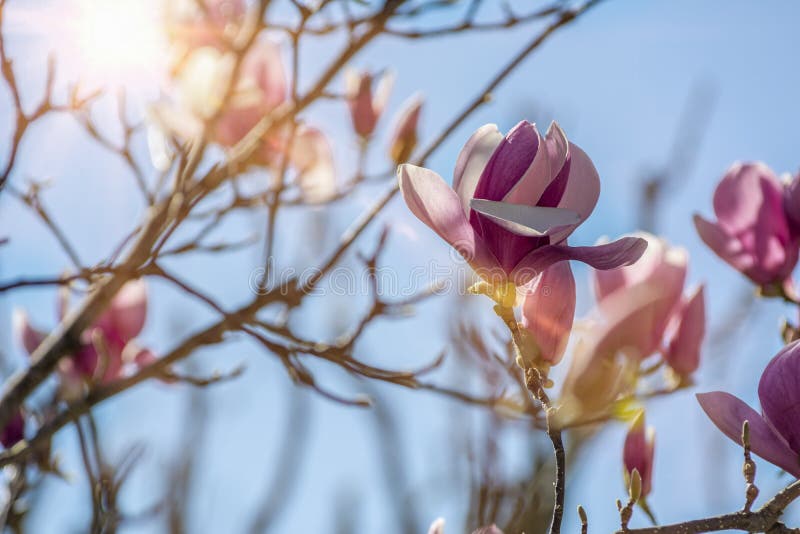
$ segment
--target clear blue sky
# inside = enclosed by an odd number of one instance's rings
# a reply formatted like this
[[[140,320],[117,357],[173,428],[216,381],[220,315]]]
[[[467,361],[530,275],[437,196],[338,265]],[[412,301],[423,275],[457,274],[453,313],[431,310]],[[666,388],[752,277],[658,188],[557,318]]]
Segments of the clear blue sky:
[[[667,164],[688,94],[700,83],[716,95],[697,160],[658,218],[659,232],[691,251],[691,283],[707,281],[712,331],[748,287],[701,244],[691,225],[692,212],[711,213],[711,193],[721,173],[735,160],[762,159],[778,172],[796,171],[800,165],[796,128],[800,122],[797,24],[800,6],[794,2],[609,0],[547,42],[496,94],[495,102],[474,115],[430,161],[430,166],[448,178],[460,144],[481,124],[495,121],[505,130],[522,118],[535,118],[543,125],[555,118],[594,161],[604,182],[600,201],[590,223],[581,228],[573,241],[589,244],[602,234],[613,236],[635,230],[641,172]],[[194,531],[234,533],[255,507],[261,486],[271,475],[284,426],[288,382],[280,365],[245,341],[199,353],[202,368],[231,369],[242,361],[249,366],[245,377],[207,392],[214,423],[203,449],[204,466],[195,495]],[[352,498],[359,532],[392,532],[369,414],[312,397],[309,457],[298,474],[301,494],[283,513],[275,531],[328,532],[330,524],[327,505],[339,498]],[[27,176],[52,177],[56,183],[46,198],[86,261],[102,258],[142,211],[120,164],[77,135],[69,120],[55,120],[37,133],[51,141],[46,147],[26,145],[22,160],[27,166],[12,179],[19,185]],[[662,522],[738,509],[743,499],[739,450],[714,430],[688,392],[649,404],[648,417],[658,436],[652,506]],[[426,94],[424,144],[502,63],[530,38],[532,28],[420,42],[385,39],[356,59],[354,65],[377,68],[388,65],[398,72],[391,110],[416,90]],[[160,474],[176,453],[173,446],[181,437],[187,389],[149,384],[104,405],[97,411],[112,459],[138,438],[152,443],[123,500],[125,510],[142,510],[162,495]],[[451,419],[462,414],[452,402],[429,395],[388,388],[387,396],[401,406],[409,477],[414,488],[428,488],[417,496],[421,515],[431,520],[440,515],[449,518],[449,533],[460,533],[464,496],[437,490],[447,462],[463,461],[464,451],[448,444]],[[786,309],[778,303],[758,304],[737,341],[706,357],[696,390],[726,389],[754,403],[758,374],[778,347],[777,322]],[[613,499],[623,496],[620,461],[623,427],[612,424],[593,443],[593,453],[571,467],[567,512],[567,532],[575,529],[574,505],[587,507],[593,532],[608,532],[618,522]],[[436,356],[445,341],[454,299],[443,298],[420,307],[417,320],[383,323],[359,346],[363,358],[403,366],[419,364]],[[15,239],[0,250],[0,275],[55,274],[69,265],[43,228],[10,197],[0,196],[0,229]],[[161,351],[170,348],[180,334],[199,328],[214,316],[162,284],[153,283],[152,309],[143,339]],[[175,264],[185,276],[232,306],[248,296],[247,279],[259,257],[252,251],[220,260]],[[385,261],[402,272],[431,257],[443,265],[450,261],[447,248],[395,201],[384,217],[398,228]],[[86,523],[87,488],[56,481],[48,483],[58,505],[36,523],[36,532],[60,532]],[[3,296],[0,319],[8,325],[13,306],[28,308],[38,325],[52,325],[56,318],[53,292],[33,289]],[[352,161],[346,117],[342,108],[330,105],[312,111],[310,118],[331,133],[342,170]],[[42,47],[23,32],[13,48],[29,88],[39,89]],[[55,442],[66,468],[79,473],[74,432],[65,430]],[[332,214],[330,234],[345,226],[370,198],[366,194]],[[758,485],[766,497],[783,484],[774,467],[759,461]],[[308,330],[323,335],[337,331],[339,320],[314,311],[307,315]],[[340,391],[361,392],[359,382],[322,368],[319,374]],[[242,234],[262,228],[261,217],[239,217],[227,229]],[[281,248],[303,237],[304,229],[286,218]],[[583,314],[591,305],[586,269],[577,268]],[[286,265],[303,265],[318,256],[319,250],[298,251]],[[340,317],[356,313],[348,299],[324,310]],[[312,71],[328,44],[309,49],[305,60]],[[10,122],[5,94],[0,102],[0,127],[4,133]],[[493,319],[488,301],[473,305],[487,323]],[[445,372],[435,378],[444,384],[455,380],[456,374]],[[21,361],[21,350],[7,338],[4,344]],[[377,171],[386,166],[377,153],[372,161]],[[146,532],[146,526],[125,528],[125,532]]]

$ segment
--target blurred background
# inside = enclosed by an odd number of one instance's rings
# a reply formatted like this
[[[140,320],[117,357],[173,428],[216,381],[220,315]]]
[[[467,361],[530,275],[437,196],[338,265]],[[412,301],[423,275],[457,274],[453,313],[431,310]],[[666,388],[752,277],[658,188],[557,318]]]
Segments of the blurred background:
[[[754,300],[751,286],[703,246],[692,225],[693,213],[711,214],[711,193],[725,169],[735,160],[762,160],[778,172],[798,171],[797,96],[800,5],[795,2],[606,0],[551,37],[493,95],[494,99],[460,126],[426,165],[449,180],[458,150],[475,128],[492,121],[505,131],[524,118],[544,128],[554,119],[590,155],[600,173],[603,188],[594,216],[575,233],[572,243],[585,244],[644,228],[690,251],[690,284],[707,283],[709,329],[695,387],[647,403],[648,423],[656,427],[657,441],[651,507],[661,523],[738,510],[742,501],[741,452],[711,425],[694,399],[694,392],[724,389],[755,405],[759,373],[781,345],[778,324],[797,312],[777,302]],[[509,520],[518,494],[550,496],[550,443],[525,422],[438,394],[355,378],[323,362],[309,363],[319,381],[348,398],[364,393],[375,400],[372,409],[344,406],[291,383],[281,362],[245,337],[232,336],[226,343],[197,351],[181,368],[200,375],[246,368],[240,377],[207,387],[149,382],[101,404],[95,411],[103,454],[113,464],[138,451],[119,497],[120,532],[424,532],[435,517],[445,517],[449,533],[464,532],[486,519]],[[34,103],[44,84],[48,53],[56,52],[58,92],[80,79],[85,87],[125,88],[130,115],[140,118],[165,85],[164,43],[157,0],[94,2],[86,0],[7,0],[3,31],[21,86]],[[88,138],[72,117],[55,115],[40,123],[23,145],[10,183],[22,189],[28,179],[51,181],[42,198],[84,262],[101,261],[142,216],[145,208],[124,163]],[[543,24],[538,22],[508,29],[416,39],[383,36],[351,61],[354,67],[396,72],[395,86],[367,164],[368,174],[381,174],[393,168],[385,153],[391,117],[415,91],[426,97],[420,132],[423,147]],[[415,306],[413,317],[381,319],[370,325],[356,346],[359,358],[390,369],[420,368],[446,353],[445,363],[428,377],[431,382],[478,395],[491,393],[493,376],[473,337],[495,348],[500,327],[487,298],[463,295],[458,285]],[[625,496],[621,460],[625,425],[611,422],[585,436],[569,435],[568,441],[584,441],[569,459],[565,532],[578,531],[576,504],[586,507],[592,532],[611,532],[620,522],[614,501]],[[335,246],[339,236],[393,176],[358,189],[348,200],[325,207],[299,207],[282,210],[274,247],[279,269],[314,265]],[[91,516],[91,501],[74,428],[66,427],[53,441],[65,479],[47,475],[30,498],[29,532],[85,532]],[[355,248],[369,255],[384,223],[391,229],[380,265],[391,267],[402,288],[423,265],[427,284],[448,276],[457,260],[445,245],[395,198]],[[0,250],[1,278],[58,275],[71,265],[40,220],[15,197],[0,194],[0,235],[10,239]],[[221,255],[180,257],[168,266],[230,308],[252,296],[250,278],[262,262],[260,245]],[[167,284],[153,279],[143,343],[160,353],[213,320],[215,314]],[[346,332],[370,303],[366,295],[328,293],[309,299],[291,321],[307,336],[328,339]],[[12,309],[26,309],[37,326],[51,329],[56,323],[56,289],[28,288],[1,294],[2,351],[7,369],[22,368],[28,356],[10,334]],[[337,172],[348,176],[356,165],[356,141],[345,104],[332,99],[305,112],[332,142]],[[336,33],[307,40],[301,54],[300,86],[312,79],[345,36]],[[265,213],[254,210],[233,215],[214,235],[259,238],[265,226]],[[758,461],[761,496],[771,496],[787,482],[774,466]],[[0,154],[5,154],[12,124],[11,101],[4,88],[0,90]],[[574,264],[579,293],[578,318],[594,306],[587,268]],[[96,122],[115,136],[116,100],[103,97],[93,109]],[[452,21],[453,12],[442,8],[418,21],[433,28]],[[527,525],[546,525],[551,507],[528,506]],[[485,5],[482,17],[503,18],[500,3]],[[149,161],[144,136],[134,144],[140,161]],[[292,7],[276,1],[271,14],[278,19]],[[800,522],[800,513],[789,508],[787,524]],[[511,2],[513,9],[526,11],[531,2]],[[643,514],[635,514],[632,525],[648,524]],[[275,31],[275,39],[288,47],[286,35]],[[355,252],[343,264],[359,266]]]

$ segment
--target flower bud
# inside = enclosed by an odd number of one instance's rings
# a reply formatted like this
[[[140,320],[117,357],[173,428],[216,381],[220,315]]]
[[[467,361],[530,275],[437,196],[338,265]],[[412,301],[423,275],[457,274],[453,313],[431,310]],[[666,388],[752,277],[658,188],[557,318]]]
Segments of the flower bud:
[[[371,136],[384,109],[393,83],[393,75],[386,73],[382,75],[373,94],[373,75],[367,72],[359,73],[349,70],[345,73],[346,79],[346,92],[345,97],[349,106],[354,128],[357,134],[363,138]]]
[[[389,154],[393,162],[398,165],[407,162],[416,147],[418,140],[418,126],[423,100],[420,95],[416,95],[405,105],[403,110],[397,120],[395,126],[391,141]]]
[[[630,496],[632,500],[637,501],[648,496],[652,488],[652,474],[655,440],[653,427],[646,428],[644,411],[640,411],[630,426],[624,445],[623,456],[626,483],[630,489]]]

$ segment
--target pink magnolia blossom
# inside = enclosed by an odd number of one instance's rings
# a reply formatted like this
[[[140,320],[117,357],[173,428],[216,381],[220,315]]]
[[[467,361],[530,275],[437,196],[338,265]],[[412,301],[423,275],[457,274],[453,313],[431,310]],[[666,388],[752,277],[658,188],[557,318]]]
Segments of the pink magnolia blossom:
[[[652,477],[655,442],[655,435],[653,427],[646,427],[644,411],[640,411],[635,418],[629,429],[624,443],[623,456],[626,484],[630,484],[630,478],[634,469],[638,470],[642,482],[641,493],[642,499],[651,493],[652,487]]]
[[[247,12],[246,0],[181,0],[172,0],[165,2],[166,8],[165,16],[169,35],[174,42],[183,49],[192,49],[204,46],[213,46],[222,49],[226,42],[232,41],[238,28],[242,26]],[[198,5],[202,3],[204,8]]]
[[[346,88],[345,97],[349,107],[354,129],[358,135],[364,138],[371,136],[374,131],[378,121],[384,110],[393,84],[393,76],[389,73],[385,73],[381,76],[373,94],[373,75],[367,72],[359,73],[348,69],[345,74]]]
[[[736,163],[728,170],[715,191],[713,203],[717,221],[713,223],[696,214],[694,219],[697,230],[704,242],[722,259],[760,286],[779,285],[787,281],[798,260],[798,241],[791,233],[784,207],[784,196],[783,187],[774,174],[764,163]]]
[[[136,343],[135,338],[142,330],[145,322],[147,305],[146,287],[143,280],[135,280],[123,286],[94,324],[81,334],[81,346],[70,357],[62,360],[59,369],[67,389],[71,389],[83,379],[100,381],[106,383],[121,377],[126,364],[140,366],[149,363],[155,359],[153,354]],[[15,335],[28,353],[32,354],[47,335],[31,327],[25,312],[17,311],[14,318]],[[62,315],[66,314],[66,304],[62,303],[59,307]]]
[[[788,180],[784,187],[784,210],[788,220],[790,229],[794,236],[800,237],[800,171],[793,177]]]
[[[624,318],[619,324],[620,330],[618,334],[624,341],[619,344],[626,355],[636,360],[641,360],[658,351],[663,353],[668,364],[681,376],[686,376],[695,370],[699,364],[700,347],[705,333],[704,291],[700,287],[687,297],[682,296],[687,272],[688,256],[683,248],[672,247],[665,241],[649,233],[638,233],[648,244],[647,249],[638,262],[633,265],[611,270],[594,272],[594,286],[600,312],[605,317]]]
[[[634,263],[646,249],[646,241],[636,237],[628,237],[612,243],[591,247],[569,247],[566,239],[591,213],[599,196],[600,183],[596,170],[586,154],[574,144],[568,142],[562,130],[554,122],[543,138],[532,123],[522,121],[504,137],[494,125],[486,125],[476,131],[463,148],[456,163],[452,189],[434,171],[406,164],[398,168],[400,188],[406,204],[415,215],[464,256],[482,277],[493,283],[510,281],[520,287],[552,264],[571,259],[585,262],[599,269],[608,269]],[[499,200],[518,222],[481,213],[494,210]]]
[[[559,364],[564,354],[573,324],[576,302],[576,288],[573,274],[568,262],[560,262],[550,266],[532,280],[527,290],[522,307],[522,324],[531,334],[539,351],[540,358],[551,365]]]
[[[396,121],[391,140],[389,154],[392,160],[398,165],[407,161],[416,147],[418,140],[418,125],[422,107],[424,101],[420,95],[416,95],[407,103],[403,106],[403,110]]]
[[[224,146],[232,146],[241,140],[258,122],[286,99],[287,85],[286,76],[278,45],[267,39],[260,39],[251,48],[245,58],[241,67],[237,86],[232,97],[217,124],[217,141]]]
[[[758,394],[762,410],[760,414],[738,398],[728,393],[718,391],[696,395],[700,405],[718,429],[741,446],[742,427],[745,420],[749,421],[751,450],[757,455],[800,479],[800,394],[800,341],[795,341],[782,349],[769,363],[762,374],[758,388]]]
[[[311,203],[319,203],[327,201],[335,195],[337,190],[337,183],[332,151],[329,141],[321,131],[312,127],[300,126],[295,135],[290,152],[290,161],[297,172],[297,181],[305,200]]]

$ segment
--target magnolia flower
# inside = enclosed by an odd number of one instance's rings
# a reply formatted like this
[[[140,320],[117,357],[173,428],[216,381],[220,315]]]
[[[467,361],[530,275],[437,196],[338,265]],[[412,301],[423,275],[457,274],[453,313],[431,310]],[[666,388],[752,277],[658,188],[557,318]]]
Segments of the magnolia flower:
[[[290,152],[290,161],[297,172],[297,181],[306,201],[312,203],[319,203],[327,201],[336,194],[336,176],[331,147],[325,135],[318,129],[301,125],[295,134]]]
[[[166,168],[172,159],[167,141],[171,136],[183,141],[198,137],[203,131],[203,122],[217,116],[216,127],[212,133],[212,140],[230,148],[243,139],[257,123],[285,100],[287,81],[278,46],[268,39],[260,39],[253,44],[239,68],[236,86],[231,94],[227,94],[228,85],[233,74],[235,62],[232,54],[210,46],[198,48],[189,55],[176,77],[176,93],[174,102],[160,102],[149,109],[148,144],[153,161],[157,168]],[[265,164],[273,163],[285,148],[284,132],[276,132],[263,140],[256,154],[256,163]]]
[[[371,136],[374,131],[378,120],[383,112],[393,85],[393,75],[387,72],[382,75],[373,94],[373,77],[370,73],[364,72],[360,74],[352,70],[346,70],[345,75],[346,84],[345,97],[349,107],[354,128],[358,135],[364,138]]]
[[[563,357],[572,328],[576,304],[576,288],[574,278],[568,262],[561,262],[550,266],[533,279],[527,291],[522,307],[522,326],[529,331],[533,338],[541,359],[551,365],[557,365]]]
[[[784,208],[783,187],[774,174],[764,163],[735,163],[727,172],[716,189],[713,201],[717,222],[711,222],[698,215],[694,217],[695,226],[703,241],[722,259],[760,286],[779,285],[787,281],[798,260],[798,242],[791,234]]]
[[[9,448],[24,438],[25,421],[21,412],[17,412],[7,424],[0,434],[0,442],[5,448]]]
[[[630,486],[630,478],[634,469],[638,470],[642,482],[641,491],[641,499],[645,498],[652,490],[652,476],[655,441],[655,433],[653,427],[645,427],[645,417],[643,409],[637,415],[633,421],[626,436],[623,452],[624,473],[626,486]]]
[[[81,335],[80,346],[70,357],[61,360],[59,369],[66,389],[71,390],[84,379],[107,383],[122,376],[124,364],[144,365],[155,359],[150,351],[139,346],[134,339],[142,330],[145,322],[147,303],[146,287],[143,280],[135,280],[124,285],[112,300],[105,312],[100,315],[91,327],[87,328]],[[47,335],[31,327],[25,312],[15,310],[14,325],[15,335],[28,353],[32,355]],[[62,318],[66,313],[66,303],[62,302],[59,307]]]
[[[183,51],[203,46],[212,46],[223,48],[226,41],[230,41],[236,37],[236,30],[243,25],[247,9],[245,0],[171,0],[165,3],[165,18],[169,37]]]
[[[434,171],[406,164],[398,168],[400,188],[406,204],[415,215],[464,256],[482,277],[494,284],[510,282],[520,287],[554,263],[572,259],[585,262],[599,269],[608,269],[633,263],[640,257],[647,245],[641,238],[631,237],[595,247],[569,247],[566,239],[591,213],[599,196],[600,183],[596,170],[586,154],[574,144],[568,142],[562,130],[554,122],[543,139],[532,123],[522,121],[504,137],[494,125],[486,125],[477,130],[463,148],[456,163],[452,189]]]
[[[403,110],[397,119],[391,140],[389,154],[393,162],[398,165],[407,161],[416,147],[418,140],[418,135],[417,130],[422,107],[424,101],[420,95],[415,95],[408,103],[403,106]]]
[[[800,341],[796,341],[784,347],[769,363],[760,378],[758,390],[762,413],[758,413],[738,398],[728,393],[718,391],[696,395],[700,405],[718,429],[735,442],[741,445],[742,428],[745,420],[749,421],[750,435],[750,444],[752,452],[796,477],[800,478],[800,397]]]
[[[625,356],[624,351],[630,343],[630,332],[626,325],[637,310],[631,309],[628,313],[609,318],[605,321],[589,323],[587,330],[577,343],[570,359],[570,365],[565,377],[553,423],[558,427],[563,427],[607,415],[615,402],[622,394],[629,393],[635,382],[635,373],[639,363]]]
[[[647,250],[634,265],[606,271],[593,272],[595,293],[601,315],[624,319],[619,325],[620,346],[626,355],[636,360],[641,360],[658,351],[663,353],[667,362],[679,376],[686,376],[695,370],[699,364],[700,347],[705,333],[704,293],[701,286],[688,297],[682,297],[687,271],[688,255],[684,249],[671,246],[664,240],[644,232],[635,234],[648,242]]]
[[[287,87],[286,75],[278,46],[268,39],[261,39],[252,46],[243,60],[236,88],[217,124],[217,141],[224,146],[232,146],[242,139],[258,122],[286,99]]]

